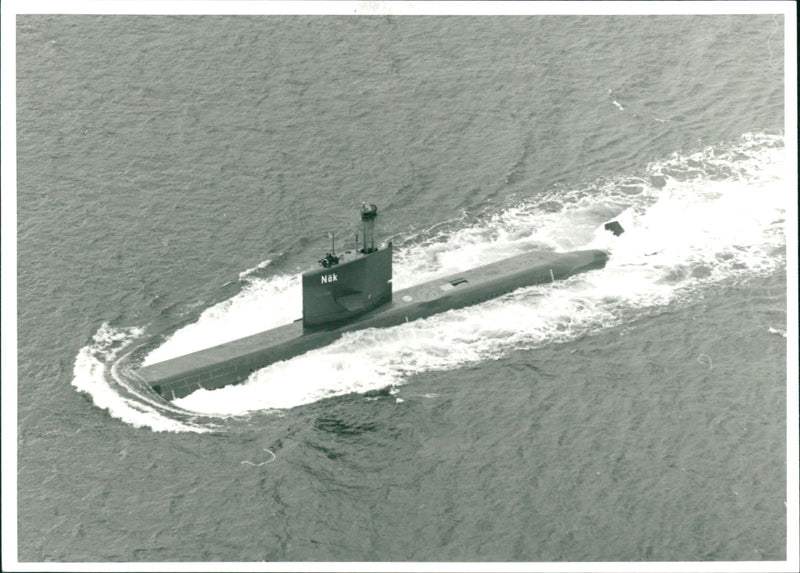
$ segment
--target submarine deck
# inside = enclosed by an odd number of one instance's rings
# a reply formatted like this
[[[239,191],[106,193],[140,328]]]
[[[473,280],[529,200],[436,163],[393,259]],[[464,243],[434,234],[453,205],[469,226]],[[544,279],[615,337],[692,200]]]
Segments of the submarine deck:
[[[392,301],[345,323],[316,328],[304,328],[301,319],[276,328],[140,368],[135,373],[164,397],[172,399],[184,396],[200,388],[213,389],[243,381],[254,371],[275,362],[287,359],[331,343],[347,332],[376,327],[388,327],[422,318],[448,310],[470,306],[526,286],[551,282],[582,271],[604,267],[608,254],[597,249],[565,253],[531,251],[492,263],[439,278],[395,292]]]

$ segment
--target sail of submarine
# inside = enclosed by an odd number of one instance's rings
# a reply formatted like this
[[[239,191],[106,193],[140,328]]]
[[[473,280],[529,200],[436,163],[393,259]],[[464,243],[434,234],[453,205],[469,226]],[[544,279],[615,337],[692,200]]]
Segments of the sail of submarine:
[[[563,253],[532,251],[427,282],[392,293],[392,242],[376,248],[374,239],[377,206],[364,203],[361,209],[363,248],[337,255],[332,251],[319,261],[319,266],[302,274],[302,318],[282,326],[185,355],[144,366],[135,371],[136,376],[166,399],[172,400],[186,396],[199,389],[211,390],[243,382],[255,371],[276,362],[288,359],[331,343],[346,333],[362,329],[388,327],[430,316],[444,311],[473,305],[526,286],[552,282],[581,272],[604,267],[609,254],[601,250],[582,250]],[[610,222],[604,227],[616,235],[624,232],[618,222]]]

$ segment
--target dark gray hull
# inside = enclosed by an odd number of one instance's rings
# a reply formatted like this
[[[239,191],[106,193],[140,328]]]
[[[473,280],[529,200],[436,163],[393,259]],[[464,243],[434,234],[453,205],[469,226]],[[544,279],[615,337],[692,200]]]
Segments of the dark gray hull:
[[[435,280],[394,293],[392,301],[347,322],[312,329],[303,327],[302,320],[257,334],[138,369],[135,375],[167,399],[181,398],[201,388],[210,390],[245,381],[252,372],[278,361],[285,360],[331,343],[347,332],[369,328],[392,326],[449,310],[470,306],[526,286],[552,282],[580,272],[604,267],[608,254],[598,249],[565,253],[533,251]]]

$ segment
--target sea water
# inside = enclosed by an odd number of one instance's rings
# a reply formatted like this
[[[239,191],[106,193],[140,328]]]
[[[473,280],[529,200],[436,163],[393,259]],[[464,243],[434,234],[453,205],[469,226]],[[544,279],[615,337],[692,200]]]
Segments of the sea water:
[[[780,560],[786,557],[786,218],[797,198],[785,179],[782,16],[281,17],[275,16],[35,16],[17,18],[18,460],[19,559],[23,561],[471,561]],[[393,328],[356,332],[327,347],[261,369],[246,383],[165,403],[126,374],[118,358],[144,340],[140,360],[151,363],[286,323],[301,316],[299,273],[325,254],[333,231],[341,248],[352,247],[362,200],[379,205],[378,233],[395,244],[395,289],[530,250],[608,249],[606,268]],[[617,239],[601,227],[615,218],[627,231]]]

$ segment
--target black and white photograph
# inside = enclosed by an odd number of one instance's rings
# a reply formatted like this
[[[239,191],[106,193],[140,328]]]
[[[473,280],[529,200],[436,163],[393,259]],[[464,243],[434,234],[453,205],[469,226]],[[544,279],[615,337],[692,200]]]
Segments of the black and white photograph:
[[[126,2],[2,2],[2,558],[5,571],[798,571],[797,8],[794,2]]]

